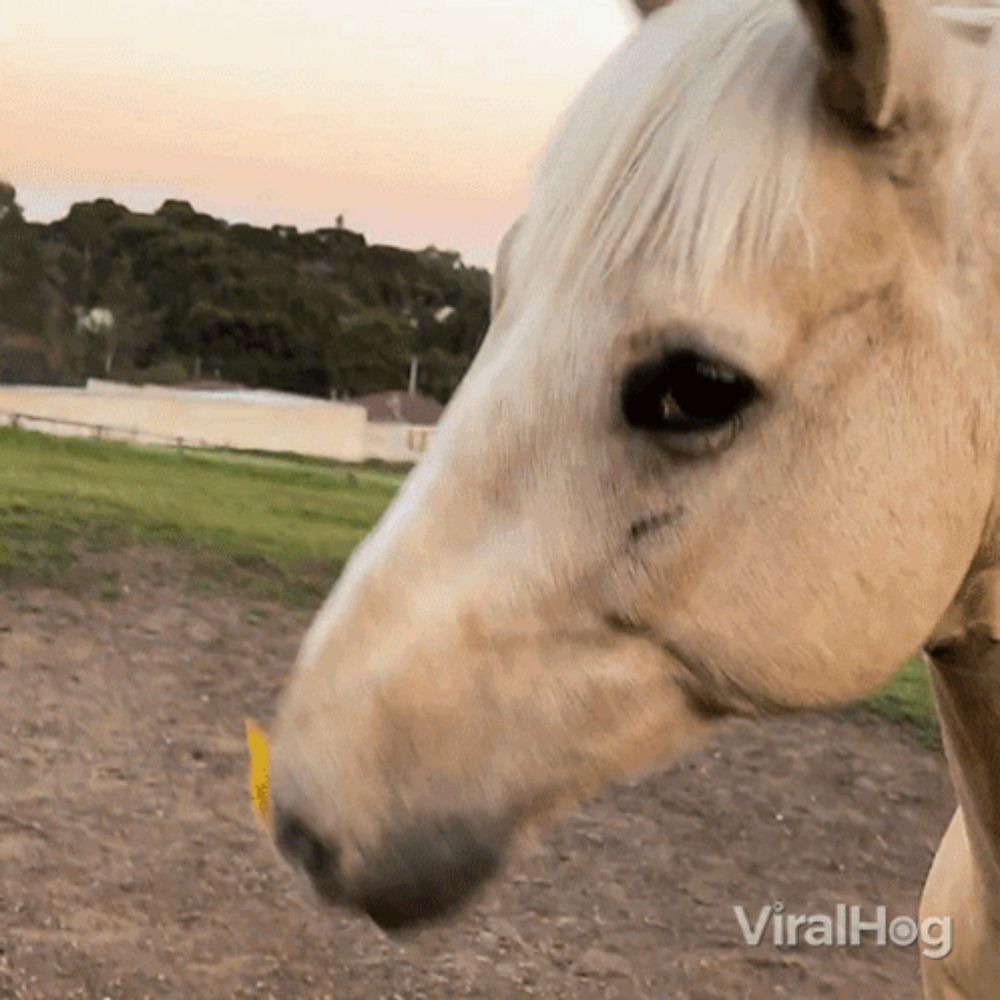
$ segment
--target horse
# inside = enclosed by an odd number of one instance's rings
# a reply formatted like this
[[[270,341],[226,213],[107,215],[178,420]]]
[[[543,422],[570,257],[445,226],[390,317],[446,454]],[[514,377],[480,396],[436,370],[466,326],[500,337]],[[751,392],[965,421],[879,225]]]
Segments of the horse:
[[[552,817],[607,785],[703,744],[726,718],[819,709],[850,703],[877,688],[914,650],[926,651],[959,807],[927,881],[921,912],[955,919],[955,945],[947,960],[922,960],[927,999],[1000,999],[1000,340],[1000,172],[995,11],[933,8],[912,0],[634,0],[643,18],[564,116],[542,161],[526,212],[504,240],[498,255],[489,332],[427,451],[372,534],[359,547],[306,634],[275,717],[271,769],[275,845],[309,876],[321,900],[360,910],[391,931],[450,916]]]

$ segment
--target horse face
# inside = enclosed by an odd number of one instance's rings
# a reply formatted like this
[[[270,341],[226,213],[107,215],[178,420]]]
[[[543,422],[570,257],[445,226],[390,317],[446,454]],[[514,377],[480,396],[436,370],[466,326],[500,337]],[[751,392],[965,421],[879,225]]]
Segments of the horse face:
[[[361,907],[388,928],[444,915],[497,870],[512,841],[563,804],[693,745],[721,715],[828,705],[861,696],[921,644],[950,603],[981,543],[995,486],[991,255],[975,228],[984,169],[961,143],[974,85],[952,81],[950,40],[910,50],[933,27],[918,10],[811,2],[801,22],[759,5],[704,0],[655,17],[588,95],[557,145],[533,207],[501,253],[492,330],[423,460],[375,531],[358,550],[305,640],[276,725],[272,775],[277,843],[309,873],[323,897]],[[725,78],[712,92],[719,128],[700,120],[699,85],[713,72]],[[763,42],[787,61],[787,79],[751,67]],[[686,47],[665,76],[656,51],[669,37]],[[800,169],[793,177],[773,147],[782,134]],[[807,73],[796,96],[785,87],[795,73]],[[666,243],[657,240],[655,218],[666,217]],[[646,219],[648,238],[626,246]],[[617,116],[600,102],[617,93]],[[589,254],[590,243],[622,254]]]

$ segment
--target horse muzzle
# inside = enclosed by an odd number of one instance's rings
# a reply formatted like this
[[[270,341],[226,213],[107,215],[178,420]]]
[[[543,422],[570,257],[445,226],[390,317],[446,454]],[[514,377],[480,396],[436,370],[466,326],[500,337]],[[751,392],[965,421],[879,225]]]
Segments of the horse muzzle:
[[[454,817],[414,822],[388,836],[366,860],[359,872],[343,873],[341,853],[336,843],[315,833],[300,817],[276,805],[274,817],[274,838],[282,855],[308,876],[320,898],[328,904],[345,906],[365,913],[384,931],[399,931],[447,917],[466,903],[479,887],[494,876],[502,865],[509,834],[501,825],[482,820]]]

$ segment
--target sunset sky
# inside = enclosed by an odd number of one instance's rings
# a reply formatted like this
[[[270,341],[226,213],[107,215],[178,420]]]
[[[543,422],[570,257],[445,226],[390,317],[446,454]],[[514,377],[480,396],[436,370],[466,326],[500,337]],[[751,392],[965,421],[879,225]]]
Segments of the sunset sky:
[[[165,197],[184,197],[200,208],[232,220],[319,227],[343,213],[347,224],[380,241],[457,248],[472,262],[491,265],[495,245],[524,203],[533,165],[558,116],[591,73],[635,24],[626,0],[3,0],[0,24],[0,176],[14,184],[29,218],[45,221],[61,216],[74,200],[110,195],[137,210],[155,209]]]

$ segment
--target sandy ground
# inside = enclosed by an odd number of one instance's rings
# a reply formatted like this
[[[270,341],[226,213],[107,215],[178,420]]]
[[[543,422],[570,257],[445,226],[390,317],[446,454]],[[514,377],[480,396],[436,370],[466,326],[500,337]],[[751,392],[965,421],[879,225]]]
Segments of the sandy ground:
[[[243,738],[244,715],[267,721],[307,617],[243,598],[198,595],[177,556],[140,551],[124,556],[88,556],[59,590],[28,588],[0,593],[0,998],[313,998],[409,1000],[450,997],[735,1000],[778,997],[889,1000],[918,996],[916,948],[785,949],[745,946],[732,908],[781,901],[794,913],[832,913],[834,904],[887,905],[894,915],[915,915],[920,886],[952,807],[942,761],[900,728],[866,717],[816,717],[732,726],[710,750],[648,778],[613,790],[553,831],[532,857],[520,861],[458,921],[398,943],[362,920],[317,909],[298,878],[278,865],[248,813]]]

